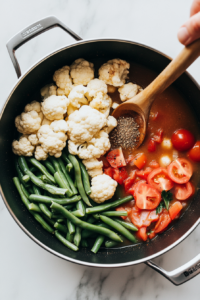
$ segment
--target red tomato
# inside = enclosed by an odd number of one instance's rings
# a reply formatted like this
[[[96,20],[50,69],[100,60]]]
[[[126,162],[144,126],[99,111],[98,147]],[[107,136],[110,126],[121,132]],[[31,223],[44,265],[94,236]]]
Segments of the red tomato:
[[[136,175],[137,176],[138,176],[143,179],[147,180],[148,175],[151,173],[152,169],[149,167],[145,168],[147,169],[141,170],[137,170],[135,171]]]
[[[156,151],[156,142],[151,138],[148,143],[147,148],[147,149],[149,152],[153,152]]]
[[[193,134],[189,131],[185,129],[179,129],[174,132],[171,139],[173,145],[176,150],[181,151],[186,151],[190,149],[194,146],[195,142],[195,138]]]
[[[157,119],[159,115],[159,113],[158,112],[152,113],[151,111],[149,118],[153,121],[157,120]]]
[[[165,208],[160,215],[159,218],[158,222],[156,223],[154,231],[155,233],[159,233],[165,230],[168,225],[170,224],[171,220],[170,216],[167,210]]]
[[[196,162],[200,162],[200,141],[197,141],[193,147],[188,153],[189,158],[194,161]]]
[[[175,187],[175,195],[176,199],[181,200],[187,200],[192,194],[193,196],[194,190],[193,185],[189,182],[185,183],[187,184],[179,184],[181,185],[177,184]]]
[[[171,180],[179,184],[183,184],[189,181],[193,173],[192,166],[189,161],[183,158],[178,158],[170,164],[167,168],[168,174]]]
[[[139,153],[139,155],[138,153],[134,159],[134,166],[135,164],[138,169],[142,169],[146,163],[147,162],[147,158],[145,154],[143,153]]]
[[[129,192],[127,191],[131,188],[135,181],[136,177],[136,172],[134,169],[130,174],[128,178],[124,180],[124,184],[125,192]]]
[[[113,177],[113,168],[111,167],[106,168],[104,170],[104,174],[105,174],[111,177],[112,179]]]
[[[126,166],[126,164],[123,154],[121,146],[119,149],[115,149],[110,151],[107,155],[106,158],[109,163],[113,168],[117,168],[121,167]]]
[[[151,222],[154,222],[158,220],[159,218],[160,217],[156,214],[156,210],[151,211],[145,210],[140,210],[136,205],[132,208],[131,215],[131,221],[135,226],[139,228],[144,226],[146,227],[150,226]]]
[[[149,239],[153,239],[156,235],[156,233],[154,231],[152,232],[148,235]]]
[[[134,159],[134,156],[133,155],[129,155],[127,159],[125,160],[126,162],[126,164],[132,163]]]
[[[163,138],[163,129],[158,129],[158,130],[154,136],[153,135],[153,139],[155,142],[160,144],[162,142]]]
[[[159,193],[157,189],[150,185],[145,183],[140,183],[135,190],[135,198],[137,207],[141,209],[147,209],[152,210],[156,208],[159,204],[161,200],[161,193]]]
[[[110,165],[107,160],[105,156],[101,156],[99,160],[103,162],[103,168],[107,168],[111,166]]]
[[[146,183],[146,180],[140,180],[138,181],[130,188],[128,192],[133,195],[134,198],[135,195],[135,190],[139,184],[144,183]]]
[[[124,167],[120,169],[113,169],[113,179],[115,180],[120,184],[122,184],[125,179],[128,178],[128,174],[125,168]]]
[[[148,175],[147,181],[151,186],[155,187],[158,191],[162,192],[163,190],[167,191],[173,188],[174,184],[172,180],[169,178],[167,170],[164,168],[158,168],[154,170]]]
[[[127,207],[118,207],[114,209],[117,211],[127,211],[128,215],[131,214],[131,208]],[[125,220],[126,218],[127,220],[127,216],[121,216],[121,218]]]
[[[149,164],[150,167],[155,169],[160,167],[159,163],[155,160],[152,160]]]
[[[146,241],[148,237],[146,232],[147,228],[145,227],[143,227],[139,229],[137,233],[138,238],[144,240],[142,241]]]
[[[169,209],[169,214],[172,220],[174,220],[179,213],[182,209],[182,204],[178,201],[176,201],[176,203],[175,201]]]

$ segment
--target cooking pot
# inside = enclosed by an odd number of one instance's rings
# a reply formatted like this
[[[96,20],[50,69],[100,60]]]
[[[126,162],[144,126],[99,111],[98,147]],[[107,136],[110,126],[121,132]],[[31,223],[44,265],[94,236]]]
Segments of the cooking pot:
[[[51,253],[66,260],[83,265],[97,267],[121,267],[144,263],[154,269],[176,285],[180,285],[195,276],[200,272],[200,254],[189,262],[174,271],[167,272],[150,260],[165,253],[177,245],[182,241],[196,228],[200,221],[200,193],[196,195],[182,217],[175,223],[173,227],[149,242],[124,247],[109,249],[100,249],[99,254],[94,254],[88,249],[82,249],[77,252],[71,251],[41,227],[25,208],[14,186],[12,179],[14,175],[14,165],[11,144],[15,134],[14,125],[14,120],[17,115],[20,114],[26,104],[32,101],[36,96],[40,97],[39,93],[40,89],[47,83],[52,81],[52,77],[55,71],[65,65],[69,65],[76,59],[82,57],[94,63],[96,71],[105,62],[109,59],[119,58],[142,65],[158,73],[162,71],[169,63],[171,59],[162,53],[156,50],[141,44],[136,43],[132,41],[106,38],[107,39],[99,39],[83,40],[56,18],[52,16],[43,19],[29,26],[20,32],[7,43],[7,47],[18,77],[18,80],[9,95],[1,112],[0,127],[0,163],[1,167],[0,176],[0,191],[5,204],[11,215],[24,232],[34,241],[39,245]],[[74,38],[76,42],[49,54],[33,66],[22,75],[15,54],[15,50],[32,38],[55,26],[59,26]],[[200,88],[196,81],[186,72],[172,85],[184,95],[194,112],[194,118],[200,118]]]

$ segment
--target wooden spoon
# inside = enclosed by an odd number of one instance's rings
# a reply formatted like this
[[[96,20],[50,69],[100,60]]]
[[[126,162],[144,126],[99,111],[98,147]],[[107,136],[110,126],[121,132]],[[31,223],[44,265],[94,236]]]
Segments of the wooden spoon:
[[[176,58],[172,60],[168,66],[158,75],[156,79],[152,82],[141,92],[131,99],[121,104],[113,111],[112,115],[116,118],[126,114],[130,114],[134,117],[137,116],[136,120],[139,124],[140,137],[134,150],[139,147],[143,141],[145,137],[148,120],[150,109],[152,104],[156,97],[160,94],[176,80],[193,62],[197,59],[200,54],[200,39],[199,39],[184,48]]]

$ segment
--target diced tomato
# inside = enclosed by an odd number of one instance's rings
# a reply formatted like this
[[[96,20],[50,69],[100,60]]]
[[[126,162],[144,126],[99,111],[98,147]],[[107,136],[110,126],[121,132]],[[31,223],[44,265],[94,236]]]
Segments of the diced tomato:
[[[126,162],[126,164],[128,164],[134,161],[134,156],[133,155],[129,155],[127,159],[125,160]]]
[[[153,121],[157,120],[157,119],[159,115],[159,113],[157,112],[153,113],[151,112],[149,117],[151,117],[149,118]]]
[[[147,209],[152,210],[156,208],[159,204],[161,200],[161,193],[156,189],[152,186],[149,184],[143,183],[139,183],[135,190],[134,194],[136,202],[137,207],[141,209]]]
[[[130,217],[131,217],[131,222],[136,226],[139,228],[144,226],[146,227],[150,226],[151,222],[156,222],[159,218],[160,217],[156,214],[156,210],[152,211],[146,210],[142,210],[140,209],[135,205],[132,209]]]
[[[172,180],[169,177],[167,170],[164,168],[158,168],[154,170],[148,175],[147,181],[151,186],[155,187],[158,191],[162,192],[163,190],[167,191],[173,188],[174,184]]]
[[[148,143],[147,148],[147,149],[149,152],[153,152],[156,151],[156,141],[155,143],[154,139],[151,138]]]
[[[179,129],[174,132],[171,139],[173,145],[176,150],[181,151],[187,151],[193,147],[195,143],[195,138],[193,134],[189,131],[185,129]]]
[[[176,201],[176,203],[175,201],[169,209],[169,214],[172,220],[176,219],[175,218],[179,213],[182,209],[182,204],[178,201]]]
[[[137,233],[138,238],[144,241],[146,241],[148,237],[146,232],[147,228],[146,227],[143,227],[139,228],[139,229]]]
[[[185,184],[177,184],[175,187],[175,195],[176,199],[181,200],[186,200],[193,195],[194,191],[194,188],[192,184],[190,183],[192,182],[188,182]]]
[[[183,158],[178,158],[169,165],[167,169],[170,179],[176,183],[181,184],[183,184],[189,181],[193,173],[192,166],[189,161]]]
[[[147,183],[146,182],[145,180],[141,180],[139,177],[139,180],[136,182],[137,177],[135,180],[135,184],[130,188],[128,192],[133,195],[134,198],[135,194],[135,190],[139,184],[143,183]]]
[[[152,169],[149,167],[148,167],[143,170],[137,170],[135,171],[136,175],[143,179],[147,180],[148,175],[152,172]]]
[[[156,235],[157,234],[153,231],[148,235],[149,239],[153,239]]]
[[[110,165],[107,160],[105,156],[101,156],[99,159],[99,161],[102,161],[103,163],[103,168],[107,168],[111,166]]]
[[[168,225],[170,224],[171,220],[171,218],[167,210],[165,208],[160,215],[159,218],[159,219],[155,226],[154,231],[155,233],[159,233],[165,230]]]
[[[147,158],[145,154],[143,153],[139,153],[139,155],[138,153],[134,159],[134,166],[135,164],[138,169],[142,169],[146,163],[147,162]]]
[[[155,160],[152,160],[149,164],[150,167],[155,169],[160,167],[159,163]]]
[[[117,211],[127,211],[128,215],[131,214],[131,210],[132,212],[131,208],[127,207],[118,207],[114,209]],[[127,220],[127,216],[121,216],[121,218],[125,220],[126,218]]]
[[[153,135],[153,139],[155,142],[160,144],[162,142],[163,138],[163,129],[158,129],[158,130],[154,136]]]
[[[104,174],[105,174],[111,177],[112,179],[113,177],[113,170],[115,170],[111,167],[106,168],[104,170]]]
[[[120,148],[112,150],[107,154],[106,158],[110,165],[114,168],[119,168],[125,166],[126,166],[126,164],[122,150],[121,146]]]
[[[194,161],[196,162],[200,162],[200,141],[197,141],[193,147],[188,153],[189,158]]]
[[[125,192],[129,192],[127,191],[131,188],[135,181],[136,177],[136,172],[134,169],[130,174],[128,178],[124,180],[124,184]]]
[[[113,179],[115,180],[120,184],[122,184],[125,179],[128,178],[128,174],[125,168],[123,167],[124,168],[117,169],[113,169]]]

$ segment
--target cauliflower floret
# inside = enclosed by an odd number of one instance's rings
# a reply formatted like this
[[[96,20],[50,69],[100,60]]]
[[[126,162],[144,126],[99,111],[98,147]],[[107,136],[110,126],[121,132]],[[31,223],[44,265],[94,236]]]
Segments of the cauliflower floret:
[[[134,96],[140,91],[138,90],[142,88],[136,84],[134,84],[130,82],[130,83],[125,84],[121,87],[118,90],[120,94],[121,101],[125,101],[130,99],[134,97]]]
[[[67,121],[68,125],[68,132],[70,140],[76,143],[81,143],[86,141],[90,141],[93,136],[103,127],[106,125],[106,117],[98,111],[94,109],[89,106],[84,105],[77,111],[76,111],[69,116]]]
[[[32,111],[37,111],[35,112],[40,113],[41,111],[41,105],[40,103],[36,101],[32,101],[32,102],[27,104],[24,109],[24,113],[25,111],[26,113]]]
[[[59,120],[64,118],[64,115],[67,111],[67,106],[69,105],[69,101],[67,97],[63,96],[58,96],[52,95],[44,100],[42,104],[42,111],[44,115],[47,119],[52,121],[55,120]]]
[[[77,85],[81,85],[79,84],[86,85],[94,78],[94,64],[85,60],[82,58],[79,59],[75,60],[71,66],[70,67],[71,70],[70,73],[71,76],[74,84]]]
[[[60,157],[62,153],[63,148],[66,146],[67,135],[62,131],[54,132],[54,128],[56,128],[55,124],[57,121],[53,122],[52,121],[51,125],[42,125],[39,130],[37,134],[38,138],[42,148],[43,148],[44,152],[49,153],[51,156]],[[59,127],[58,125],[57,129]]]
[[[104,131],[108,133],[109,134],[117,125],[117,121],[113,116],[109,116],[107,119],[107,125],[104,129]]]
[[[74,87],[71,91],[68,97],[69,100],[71,105],[75,107],[80,108],[83,104],[87,105],[88,103],[88,102],[85,96],[84,96],[87,91],[87,88],[82,85],[78,85]]]
[[[44,117],[42,123],[42,125],[50,125],[52,121],[49,120]]]
[[[104,81],[100,80],[96,78],[92,80],[88,83],[87,88],[87,97],[90,99],[92,99],[92,97],[95,97],[99,94],[97,93],[102,93],[103,95],[107,94],[107,86]]]
[[[65,96],[65,90],[60,88],[58,88],[56,94],[58,96]]]
[[[117,186],[117,182],[114,180],[109,176],[105,174],[100,175],[96,176],[91,180],[91,191],[90,198],[94,200],[97,203],[103,203],[103,202],[112,198],[115,192]]]
[[[123,60],[119,59],[112,59],[114,60],[110,60],[102,65],[99,70],[99,79],[104,81],[107,84],[117,87],[124,85],[125,81],[126,80],[128,76],[127,76],[129,72],[130,64]]]
[[[29,141],[30,141],[33,146],[37,146],[39,143],[39,141],[36,134],[32,134],[28,136],[27,137]]]
[[[61,89],[63,90],[65,95],[68,96],[72,88],[72,79],[69,73],[70,72],[70,68],[69,66],[65,66],[55,71],[55,72],[53,76],[53,80],[55,81],[57,86]],[[60,90],[56,92],[60,95]]]
[[[81,162],[85,165],[85,166],[87,170],[97,168],[102,168],[103,166],[103,162],[96,159],[96,158],[92,158],[90,159],[86,159]]]
[[[68,129],[68,125],[66,121],[64,120],[56,120],[58,121],[53,121],[50,125],[50,127],[53,131],[57,133],[58,132],[62,132],[66,133]]]
[[[113,101],[112,108],[115,109],[120,105],[118,103],[114,102]]]
[[[56,86],[51,84],[48,84],[44,86],[40,91],[40,93],[43,98],[44,99],[45,99],[52,95],[56,95],[57,88]]]
[[[35,153],[34,154],[36,159],[39,160],[46,160],[48,157],[48,153],[44,151],[44,150],[41,146],[37,146],[35,150]]]
[[[76,142],[76,143],[70,140],[69,139],[68,145],[68,149],[70,153],[74,155],[78,155],[81,159],[85,159],[98,158],[102,155],[104,155],[110,148],[110,141],[107,133],[103,130],[101,130],[88,142],[84,143]]]
[[[32,156],[35,148],[28,139],[28,137],[26,136],[21,136],[19,140],[20,141],[14,140],[12,144],[12,149],[14,153],[15,154],[21,156]]]
[[[67,115],[69,116],[70,115],[77,110],[78,110],[78,108],[73,106],[71,103],[70,103],[67,109]],[[67,122],[68,118],[68,117],[66,117],[65,119]]]
[[[117,88],[111,85],[107,85],[107,93],[116,93],[114,92],[118,89]]]
[[[90,169],[87,171],[89,176],[92,178],[99,175],[103,174],[103,169],[101,168],[93,168],[95,169]]]
[[[21,113],[21,115],[18,115],[15,119],[15,125],[17,129],[20,133],[26,134],[30,134],[35,133],[39,130],[40,127],[42,122],[43,116],[41,112],[38,113],[37,111],[33,110],[30,111]]]
[[[110,112],[110,108],[112,104],[112,100],[107,94],[103,95],[102,93],[98,93],[96,97],[90,102],[90,106],[95,109],[96,109],[100,112],[105,115],[106,119],[108,117]]]

